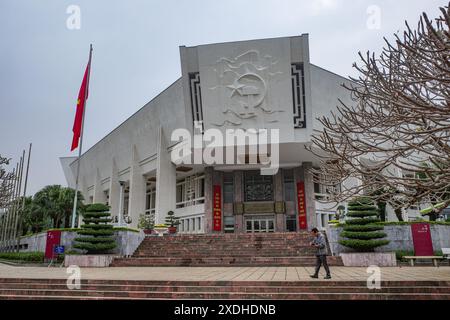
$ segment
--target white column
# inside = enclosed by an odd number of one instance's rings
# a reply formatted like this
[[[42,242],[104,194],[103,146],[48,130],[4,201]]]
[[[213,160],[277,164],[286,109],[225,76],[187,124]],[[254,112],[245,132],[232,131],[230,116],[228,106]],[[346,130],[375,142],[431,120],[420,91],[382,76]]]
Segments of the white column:
[[[162,127],[160,127],[159,134],[158,144],[156,184],[156,197],[155,224],[160,224],[165,223],[165,218],[168,211],[175,211],[176,195],[176,167],[171,161],[171,156],[167,149],[168,148]]]
[[[100,173],[98,167],[96,170],[96,176],[95,180],[94,189],[93,202],[96,203],[106,203],[106,198],[105,194],[102,189]]]
[[[109,191],[109,201],[111,216],[114,217],[118,216],[119,212],[120,192],[119,184],[118,171],[115,161],[114,157],[112,160],[111,174],[110,178]]]
[[[130,182],[129,209],[129,214],[132,220],[131,227],[137,227],[138,222],[140,214],[144,214],[145,208],[145,204],[146,182],[139,165],[139,159],[137,149],[135,145],[133,145],[132,156],[132,160],[130,176]]]

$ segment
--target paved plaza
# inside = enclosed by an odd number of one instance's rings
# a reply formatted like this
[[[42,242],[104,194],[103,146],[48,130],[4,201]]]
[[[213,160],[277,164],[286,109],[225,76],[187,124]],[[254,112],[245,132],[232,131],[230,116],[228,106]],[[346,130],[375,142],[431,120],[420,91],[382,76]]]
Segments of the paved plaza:
[[[81,279],[124,280],[155,280],[178,281],[319,281],[308,276],[313,273],[313,267],[113,267],[109,268],[81,268]],[[450,281],[450,266],[436,267],[387,267],[381,268],[381,281]],[[23,267],[0,264],[0,278],[53,278],[62,279],[68,276],[65,268],[51,267]],[[333,281],[365,281],[369,275],[364,267],[333,267],[332,271]],[[320,281],[324,275],[321,270]]]

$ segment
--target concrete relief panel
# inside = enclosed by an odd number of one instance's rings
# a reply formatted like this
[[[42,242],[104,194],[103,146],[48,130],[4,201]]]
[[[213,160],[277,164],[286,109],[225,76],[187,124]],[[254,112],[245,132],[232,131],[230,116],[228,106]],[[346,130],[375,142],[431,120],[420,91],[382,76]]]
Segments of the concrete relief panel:
[[[288,38],[284,38],[198,46],[199,69],[201,81],[203,108],[203,117],[205,129],[211,128],[226,129],[273,128],[280,129],[280,135],[281,141],[291,139],[293,135],[293,111],[292,104],[290,42]]]

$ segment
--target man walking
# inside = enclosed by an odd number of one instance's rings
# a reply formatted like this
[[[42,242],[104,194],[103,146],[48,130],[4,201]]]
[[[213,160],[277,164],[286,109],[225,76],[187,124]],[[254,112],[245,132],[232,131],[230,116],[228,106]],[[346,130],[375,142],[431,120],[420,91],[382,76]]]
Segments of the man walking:
[[[318,278],[319,270],[323,263],[323,265],[326,272],[326,275],[324,279],[331,279],[330,269],[327,263],[327,249],[325,237],[321,234],[317,228],[312,228],[311,233],[314,238],[310,245],[316,248],[316,266],[314,275],[309,276],[312,278]]]

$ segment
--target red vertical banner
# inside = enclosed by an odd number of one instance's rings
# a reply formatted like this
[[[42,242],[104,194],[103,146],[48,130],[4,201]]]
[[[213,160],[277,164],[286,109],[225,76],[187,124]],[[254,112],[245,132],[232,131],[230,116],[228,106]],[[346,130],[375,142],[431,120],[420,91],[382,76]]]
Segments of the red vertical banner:
[[[411,229],[412,235],[415,254],[417,256],[434,256],[430,225],[427,223],[411,223]]]
[[[304,182],[302,181],[297,183],[297,197],[298,211],[298,215],[299,229],[307,229],[306,205],[305,190]]]
[[[49,260],[53,259],[55,255],[54,251],[54,247],[60,245],[61,236],[61,232],[60,230],[57,230],[53,231],[47,231],[46,247],[45,252],[45,260]]]
[[[216,231],[222,231],[222,213],[221,186],[219,185],[214,185],[213,188],[213,230]]]

